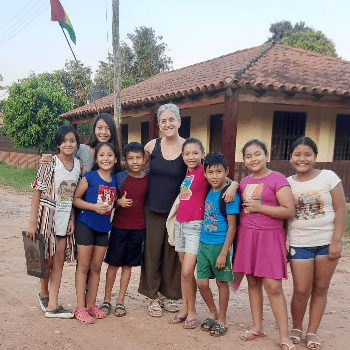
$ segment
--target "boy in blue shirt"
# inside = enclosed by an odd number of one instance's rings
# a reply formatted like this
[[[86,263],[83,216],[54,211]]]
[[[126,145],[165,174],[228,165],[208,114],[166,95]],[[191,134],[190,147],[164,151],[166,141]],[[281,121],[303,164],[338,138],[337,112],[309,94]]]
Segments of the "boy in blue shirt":
[[[206,198],[205,205],[205,212],[200,239],[199,249],[197,257],[197,284],[202,297],[209,309],[209,317],[201,323],[201,329],[209,332],[213,336],[222,336],[227,332],[226,319],[226,315],[229,298],[229,289],[228,282],[233,280],[229,250],[234,238],[236,230],[236,214],[239,214],[239,207],[240,197],[236,194],[234,201],[226,204],[226,219],[223,215],[220,205],[220,196],[222,191],[226,184],[226,177],[229,171],[226,160],[222,154],[217,152],[211,152],[205,157],[204,164],[204,174],[212,188],[210,190]],[[215,278],[219,291],[219,313],[217,310],[209,284],[209,279]]]

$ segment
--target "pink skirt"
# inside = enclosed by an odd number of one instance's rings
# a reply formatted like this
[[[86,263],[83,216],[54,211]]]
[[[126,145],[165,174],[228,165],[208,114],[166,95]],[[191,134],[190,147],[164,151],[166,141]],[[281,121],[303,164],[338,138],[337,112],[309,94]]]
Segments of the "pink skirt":
[[[233,272],[239,272],[247,274],[252,274],[257,277],[269,278],[278,280],[283,278],[287,279],[287,261],[286,257],[284,233],[283,228],[273,229],[250,229],[240,225],[236,253],[234,261]]]

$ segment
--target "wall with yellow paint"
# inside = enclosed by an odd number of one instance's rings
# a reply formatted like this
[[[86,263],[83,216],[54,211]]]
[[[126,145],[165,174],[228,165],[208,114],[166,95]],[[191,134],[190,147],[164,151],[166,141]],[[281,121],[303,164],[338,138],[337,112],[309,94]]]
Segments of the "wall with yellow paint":
[[[242,156],[241,151],[245,143],[251,139],[256,138],[266,143],[268,150],[270,151],[271,145],[274,111],[299,112],[306,113],[306,120],[305,135],[313,139],[316,143],[319,150],[318,161],[323,162],[332,161],[333,157],[336,123],[336,118],[337,114],[350,114],[350,109],[333,108],[329,107],[299,106],[279,104],[256,103],[246,102],[239,102],[238,109],[238,127],[236,143],[236,161],[242,161]],[[180,111],[182,117],[191,116],[191,126],[190,135],[201,140],[206,151],[209,152],[210,138],[210,115],[223,114],[223,104],[196,107],[188,109],[184,109]],[[140,143],[141,137],[141,122],[149,120],[147,115],[140,117],[131,117],[123,118],[123,123],[129,124],[129,142],[135,141]]]

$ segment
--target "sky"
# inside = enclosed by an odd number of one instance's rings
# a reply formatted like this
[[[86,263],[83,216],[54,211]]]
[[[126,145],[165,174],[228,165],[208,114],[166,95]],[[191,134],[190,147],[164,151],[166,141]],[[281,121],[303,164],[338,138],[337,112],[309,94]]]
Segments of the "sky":
[[[166,54],[173,59],[173,68],[176,69],[211,59],[239,50],[263,44],[270,35],[269,28],[272,23],[283,20],[294,22],[304,21],[306,25],[322,32],[335,43],[338,55],[350,62],[350,42],[348,35],[350,28],[349,16],[350,12],[350,2],[346,0],[295,0],[291,1],[271,0],[248,0],[244,1],[230,0],[120,0],[120,40],[129,43],[126,33],[133,33],[135,28],[142,26],[152,27],[157,35],[161,35],[169,50]],[[0,74],[4,79],[0,85],[10,85],[22,78],[28,77],[31,71],[38,74],[64,68],[65,61],[74,59],[58,23],[51,21],[50,0],[14,0],[2,1],[0,16]],[[112,0],[61,0],[62,5],[69,17],[75,31],[77,40],[76,45],[71,43],[77,59],[95,71],[100,60],[105,60],[109,50],[112,54]],[[0,99],[4,97],[4,91],[0,91]]]

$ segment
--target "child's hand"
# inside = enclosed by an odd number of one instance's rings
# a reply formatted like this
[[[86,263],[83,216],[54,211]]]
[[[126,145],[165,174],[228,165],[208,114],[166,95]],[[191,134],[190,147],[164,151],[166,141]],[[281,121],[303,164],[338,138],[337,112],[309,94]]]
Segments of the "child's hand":
[[[245,200],[243,203],[243,205],[245,212],[251,213],[255,213],[260,212],[260,208],[261,204],[256,200],[250,199],[249,200]]]
[[[68,223],[67,231],[67,235],[72,235],[74,232],[74,220],[70,219]]]
[[[37,226],[36,228],[36,223],[34,222],[29,222],[28,226],[26,230],[26,236],[28,237],[34,242],[36,241],[35,236],[36,230]]]
[[[236,191],[237,193],[238,184],[236,181],[232,181],[232,182],[230,185],[223,194],[222,198],[223,198],[225,203],[227,203],[231,202],[235,199]]]
[[[43,154],[39,160],[39,165],[42,165],[50,163],[51,159],[52,159],[52,155],[50,154]]]
[[[106,213],[107,212],[109,207],[108,203],[98,203],[94,204],[94,211],[99,214],[103,214],[102,215]]]
[[[334,242],[332,241],[329,246],[329,250],[328,248],[329,254],[328,252],[329,259],[334,260],[340,258],[341,256],[342,249],[341,244],[340,242]]]
[[[132,199],[127,199],[126,197],[127,193],[126,191],[122,197],[118,199],[117,204],[122,207],[127,208],[131,207],[133,202]]]
[[[217,259],[215,267],[218,269],[221,269],[225,267],[226,265],[226,258],[228,257],[222,254],[219,254],[218,258]]]

